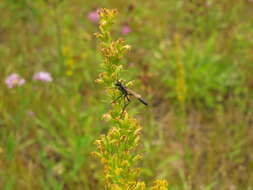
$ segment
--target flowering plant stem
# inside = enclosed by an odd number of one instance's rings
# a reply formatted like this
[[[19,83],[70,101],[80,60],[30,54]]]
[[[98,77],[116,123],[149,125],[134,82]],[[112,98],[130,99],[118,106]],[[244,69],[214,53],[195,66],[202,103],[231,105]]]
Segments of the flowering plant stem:
[[[114,100],[121,95],[121,92],[115,88],[115,83],[120,79],[119,77],[122,72],[121,60],[123,56],[130,48],[130,46],[125,44],[124,40],[120,39],[113,41],[110,34],[110,29],[114,21],[116,14],[116,10],[100,9],[99,14],[100,18],[99,27],[100,32],[95,35],[100,41],[100,51],[104,59],[101,65],[103,70],[96,81],[104,86],[109,99],[112,103],[111,110],[103,116],[104,119],[112,124],[112,126],[107,135],[102,135],[99,140],[95,141],[98,151],[94,153],[97,157],[99,157],[104,167],[104,176],[106,189],[115,190],[142,190],[147,189],[158,190],[163,190],[167,189],[167,182],[163,180],[157,180],[152,188],[146,188],[145,183],[137,180],[140,173],[140,169],[135,167],[136,162],[141,159],[142,155],[134,153],[134,152],[140,141],[140,135],[141,127],[135,119],[129,116],[127,112],[122,113],[124,106],[124,99],[119,99],[115,102]]]

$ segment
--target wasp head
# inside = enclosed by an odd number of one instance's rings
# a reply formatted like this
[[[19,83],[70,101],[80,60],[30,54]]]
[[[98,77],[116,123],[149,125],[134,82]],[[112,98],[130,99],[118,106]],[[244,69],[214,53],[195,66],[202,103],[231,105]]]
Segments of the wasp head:
[[[115,83],[115,86],[120,87],[122,86],[122,83],[118,81]]]

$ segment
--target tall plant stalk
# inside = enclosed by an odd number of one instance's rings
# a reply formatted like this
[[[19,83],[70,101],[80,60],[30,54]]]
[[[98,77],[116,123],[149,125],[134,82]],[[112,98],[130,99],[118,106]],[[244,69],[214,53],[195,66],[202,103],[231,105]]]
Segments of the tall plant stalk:
[[[113,101],[122,94],[120,94],[121,92],[115,88],[115,84],[118,80],[122,80],[121,76],[123,67],[121,61],[126,52],[130,50],[130,46],[125,44],[124,40],[122,39],[113,40],[110,33],[111,26],[113,25],[117,10],[100,9],[99,13],[100,19],[99,28],[100,32],[95,35],[100,41],[100,51],[103,57],[103,62],[101,65],[102,71],[96,81],[104,86],[107,97],[108,95],[109,102],[113,102],[109,111],[103,117],[106,121],[110,122],[111,126],[112,126],[107,135],[102,135],[99,140],[96,141],[97,151],[93,153],[98,157],[99,157],[104,167],[104,177],[106,189],[113,190],[144,190],[148,189],[153,190],[166,190],[168,185],[166,181],[162,180],[156,180],[151,188],[147,188],[144,182],[138,180],[140,172],[140,168],[136,168],[136,162],[142,158],[142,156],[134,152],[140,142],[141,125],[125,111],[122,113],[125,104],[124,99],[120,99],[115,102]]]

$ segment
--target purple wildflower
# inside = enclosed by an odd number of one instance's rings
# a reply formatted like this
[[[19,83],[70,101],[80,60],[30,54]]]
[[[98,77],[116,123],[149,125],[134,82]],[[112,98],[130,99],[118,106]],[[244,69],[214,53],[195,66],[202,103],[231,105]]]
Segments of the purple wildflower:
[[[35,73],[33,77],[33,80],[36,80],[44,82],[51,82],[53,80],[50,73],[41,71],[42,72]]]
[[[97,23],[99,20],[99,15],[96,9],[95,11],[93,11],[89,12],[88,17],[89,20],[95,23]]]
[[[16,86],[21,86],[25,83],[25,79],[24,79],[17,74],[15,73],[14,73],[10,75],[6,78],[5,82],[8,88],[12,88]]]
[[[131,28],[127,25],[124,25],[122,28],[121,33],[124,35],[126,35],[131,32]]]

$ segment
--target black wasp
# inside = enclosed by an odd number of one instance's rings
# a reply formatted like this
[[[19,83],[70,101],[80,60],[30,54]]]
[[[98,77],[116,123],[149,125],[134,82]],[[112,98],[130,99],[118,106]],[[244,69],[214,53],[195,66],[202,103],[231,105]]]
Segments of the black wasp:
[[[114,84],[121,93],[121,95],[112,102],[115,102],[122,97],[123,97],[125,101],[126,101],[123,109],[122,112],[123,113],[128,104],[131,102],[130,98],[131,96],[137,99],[142,103],[147,106],[148,104],[141,96],[141,95],[137,93],[123,85],[120,81],[118,81]]]

